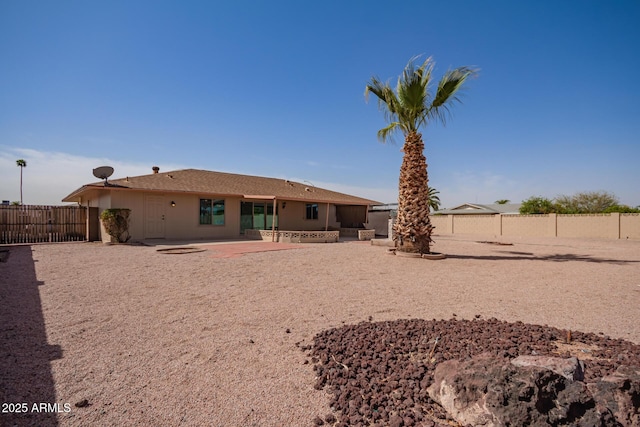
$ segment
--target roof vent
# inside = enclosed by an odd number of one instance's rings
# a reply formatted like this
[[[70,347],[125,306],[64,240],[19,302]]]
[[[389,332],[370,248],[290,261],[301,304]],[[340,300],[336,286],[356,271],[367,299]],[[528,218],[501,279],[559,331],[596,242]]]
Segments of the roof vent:
[[[160,173],[159,172],[160,168],[157,166],[153,166],[152,169],[154,174]]]

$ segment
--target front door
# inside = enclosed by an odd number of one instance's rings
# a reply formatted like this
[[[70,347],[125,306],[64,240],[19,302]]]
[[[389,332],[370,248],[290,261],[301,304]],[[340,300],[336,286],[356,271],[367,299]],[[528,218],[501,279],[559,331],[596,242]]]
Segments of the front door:
[[[161,196],[153,196],[149,195],[145,197],[145,238],[165,238],[165,221],[164,198]]]

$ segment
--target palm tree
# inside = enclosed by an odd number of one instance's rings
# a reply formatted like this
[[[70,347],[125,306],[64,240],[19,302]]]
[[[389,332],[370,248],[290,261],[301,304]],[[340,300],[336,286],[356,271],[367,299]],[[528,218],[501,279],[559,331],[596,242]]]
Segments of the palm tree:
[[[22,206],[23,202],[23,193],[22,189],[23,185],[22,181],[23,169],[27,166],[27,162],[22,159],[20,159],[16,161],[17,166],[20,167],[20,203]]]
[[[430,208],[434,211],[436,211],[440,209],[441,202],[438,196],[436,195],[440,193],[435,188],[431,187],[432,188],[428,188],[429,204]]]
[[[372,93],[378,98],[378,106],[384,113],[389,124],[377,132],[379,140],[384,143],[390,141],[393,134],[399,131],[404,135],[403,158],[400,170],[397,220],[394,226],[399,251],[406,252],[429,253],[433,228],[429,219],[429,206],[428,179],[426,159],[423,153],[424,145],[419,129],[432,121],[438,121],[445,124],[449,109],[455,102],[460,102],[457,93],[469,77],[476,74],[477,70],[467,67],[462,67],[447,71],[438,83],[434,95],[431,90],[434,62],[430,56],[417,69],[414,63],[417,57],[413,57],[408,63],[398,80],[395,92],[388,83],[384,83],[374,76],[366,86],[365,97]]]
[[[503,205],[503,204],[507,204],[511,201],[508,199],[499,199],[501,200],[497,200],[493,203]]]

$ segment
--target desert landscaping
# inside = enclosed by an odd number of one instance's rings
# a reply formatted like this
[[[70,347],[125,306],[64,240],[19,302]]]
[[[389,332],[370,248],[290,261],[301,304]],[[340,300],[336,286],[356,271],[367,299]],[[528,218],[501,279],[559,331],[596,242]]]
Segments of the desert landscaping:
[[[28,403],[28,411],[0,414],[0,425],[75,426],[97,425],[274,426],[349,425],[459,425],[424,402],[401,400],[398,408],[372,407],[371,400],[350,411],[348,398],[339,395],[340,373],[353,372],[356,360],[364,368],[370,361],[344,355],[351,345],[361,358],[370,349],[405,355],[415,366],[424,365],[421,378],[432,379],[436,363],[489,350],[514,358],[518,350],[532,354],[567,351],[586,363],[585,379],[613,373],[619,365],[638,365],[640,334],[640,241],[548,238],[502,238],[458,235],[434,237],[434,249],[448,257],[437,261],[390,256],[385,248],[354,240],[331,244],[291,244],[260,242],[189,243],[184,253],[176,249],[185,245],[105,245],[101,243],[71,243],[11,246],[8,260],[0,264],[0,387],[2,403]],[[505,346],[484,336],[494,346],[462,345],[497,329],[516,346]],[[597,350],[609,346],[617,353],[599,365]],[[350,384],[363,397],[371,393],[366,384]],[[403,350],[390,337],[416,341]],[[416,396],[424,396],[426,385],[415,382]],[[361,414],[364,404],[370,410],[384,415]],[[33,411],[33,404],[48,403],[42,411]],[[387,395],[402,387],[401,377]],[[366,377],[370,384],[385,380]]]

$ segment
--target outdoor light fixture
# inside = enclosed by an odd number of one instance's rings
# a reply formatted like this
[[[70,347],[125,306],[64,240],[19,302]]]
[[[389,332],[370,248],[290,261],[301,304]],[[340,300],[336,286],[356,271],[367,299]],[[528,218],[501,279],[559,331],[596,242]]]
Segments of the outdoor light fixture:
[[[282,202],[282,209],[285,209],[286,205],[286,202]]]
[[[172,207],[175,207],[176,205],[175,201],[171,201],[171,203],[170,203]]]

